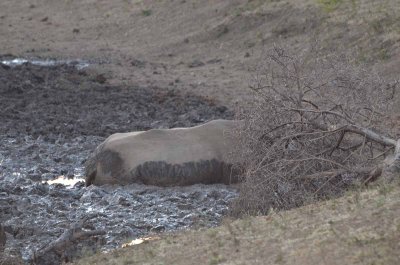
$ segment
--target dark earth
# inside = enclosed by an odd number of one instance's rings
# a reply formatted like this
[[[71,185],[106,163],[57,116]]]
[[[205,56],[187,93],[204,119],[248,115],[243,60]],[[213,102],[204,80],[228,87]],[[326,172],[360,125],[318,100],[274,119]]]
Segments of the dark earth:
[[[136,238],[165,231],[174,231],[195,226],[216,226],[228,210],[229,202],[237,196],[236,188],[223,185],[197,185],[185,187],[161,188],[143,185],[86,187],[81,180],[85,161],[96,146],[112,133],[161,128],[188,127],[218,118],[233,119],[233,113],[225,107],[212,100],[192,94],[179,92],[172,88],[113,86],[109,85],[106,77],[87,68],[81,69],[72,63],[53,66],[40,66],[27,63],[17,66],[11,66],[0,63],[0,223],[4,226],[7,236],[6,252],[23,258],[27,263],[34,253],[47,246],[75,223],[86,220],[85,229],[106,230],[106,235],[93,237],[71,247],[62,255],[45,262],[58,264],[95,251],[104,251],[119,247],[124,243]],[[55,179],[61,176],[79,181],[73,186],[58,184],[49,185],[46,181]],[[0,61],[8,58],[0,55]]]

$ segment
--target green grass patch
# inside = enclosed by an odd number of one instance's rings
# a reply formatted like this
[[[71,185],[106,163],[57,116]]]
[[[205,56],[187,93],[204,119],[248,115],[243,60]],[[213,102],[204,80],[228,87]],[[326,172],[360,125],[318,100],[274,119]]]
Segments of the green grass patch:
[[[316,0],[321,6],[322,4],[323,9],[327,12],[331,12],[335,10],[343,1],[344,0]]]

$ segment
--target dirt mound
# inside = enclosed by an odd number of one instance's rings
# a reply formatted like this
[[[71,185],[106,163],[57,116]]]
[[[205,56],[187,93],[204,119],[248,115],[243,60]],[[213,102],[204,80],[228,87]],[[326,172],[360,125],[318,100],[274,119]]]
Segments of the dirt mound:
[[[89,74],[85,71],[78,70],[74,67],[65,65],[50,67],[43,67],[30,64],[14,67],[0,65],[0,123],[4,126],[0,127],[0,134],[5,134],[12,137],[23,134],[36,137],[40,135],[61,137],[66,139],[84,135],[107,136],[113,133],[157,128],[186,127],[217,118],[232,118],[232,113],[225,106],[218,106],[214,101],[190,94],[185,94],[169,89],[162,89],[155,87],[128,87],[107,85],[104,75]]]

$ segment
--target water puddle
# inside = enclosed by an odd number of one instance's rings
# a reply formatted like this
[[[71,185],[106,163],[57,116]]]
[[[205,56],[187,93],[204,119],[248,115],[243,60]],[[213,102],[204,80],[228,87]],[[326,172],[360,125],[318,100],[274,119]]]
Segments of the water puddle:
[[[0,63],[12,67],[21,65],[27,63],[40,66],[48,67],[60,65],[69,65],[74,66],[79,70],[83,69],[89,66],[90,65],[87,61],[79,60],[59,60],[45,59],[47,60],[34,59],[30,60],[30,59],[19,58],[15,58],[15,59],[8,60],[4,60],[0,61]]]
[[[46,183],[50,185],[59,184],[66,186],[67,189],[71,189],[72,188],[79,182],[84,182],[84,179],[82,178],[68,178],[62,175],[55,179],[51,180],[42,181],[43,184]]]
[[[122,248],[126,248],[127,247],[141,244],[147,241],[156,240],[161,238],[156,236],[154,237],[144,237],[138,238],[133,240],[128,243],[123,244],[122,247]]]

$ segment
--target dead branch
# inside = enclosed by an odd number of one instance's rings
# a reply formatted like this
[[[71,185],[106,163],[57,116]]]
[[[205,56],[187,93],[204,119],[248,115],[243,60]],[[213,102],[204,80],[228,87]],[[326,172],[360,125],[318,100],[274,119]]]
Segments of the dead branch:
[[[383,171],[382,174],[385,179],[391,181],[396,177],[400,177],[400,139],[396,141],[395,149],[393,155],[384,161],[385,163],[383,167]]]
[[[300,113],[305,112],[315,113],[321,115],[326,114],[330,114],[336,116],[345,120],[351,124],[355,124],[356,123],[347,117],[337,112],[326,110],[319,110],[303,109],[289,108],[288,110],[300,112]]]
[[[377,159],[386,155],[394,149],[394,147],[391,147],[377,155],[376,156],[369,159],[370,160],[372,161]]]
[[[61,236],[51,243],[46,247],[34,253],[31,260],[31,264],[43,264],[42,260],[47,260],[45,259],[53,254],[61,258],[66,250],[73,244],[79,241],[92,237],[106,234],[106,231],[102,230],[92,230],[88,231],[83,229],[83,225],[88,220],[86,219],[72,225],[71,228],[66,230]]]
[[[345,133],[343,130],[340,135],[339,140],[338,140],[336,145],[332,148],[330,153],[329,156],[331,156],[336,149],[338,149],[341,143],[342,142],[345,135]]]
[[[380,144],[384,146],[392,146],[392,147],[396,146],[397,141],[389,137],[380,134],[375,132],[370,129],[362,127],[362,126],[351,124],[347,124],[341,126],[340,130],[353,133],[358,134],[367,138],[368,140],[373,141]],[[319,124],[314,121],[310,121],[313,125],[320,129],[324,131],[329,131],[329,127],[328,126],[323,124]],[[333,126],[331,127],[335,127],[337,126]],[[337,130],[339,129],[334,129]]]
[[[293,159],[289,160],[287,159],[283,159],[280,161],[287,162],[296,162],[296,163],[308,161],[313,160],[317,160],[325,162],[329,164],[332,164],[344,169],[348,172],[351,172],[352,170],[344,165],[336,162],[332,160],[326,159],[319,157],[307,157],[309,158],[299,159]]]
[[[396,140],[390,138],[383,135],[377,133],[367,128],[364,128],[360,126],[354,125],[346,125],[344,129],[349,132],[355,133],[364,136],[369,140],[374,141],[385,146],[396,146]]]

